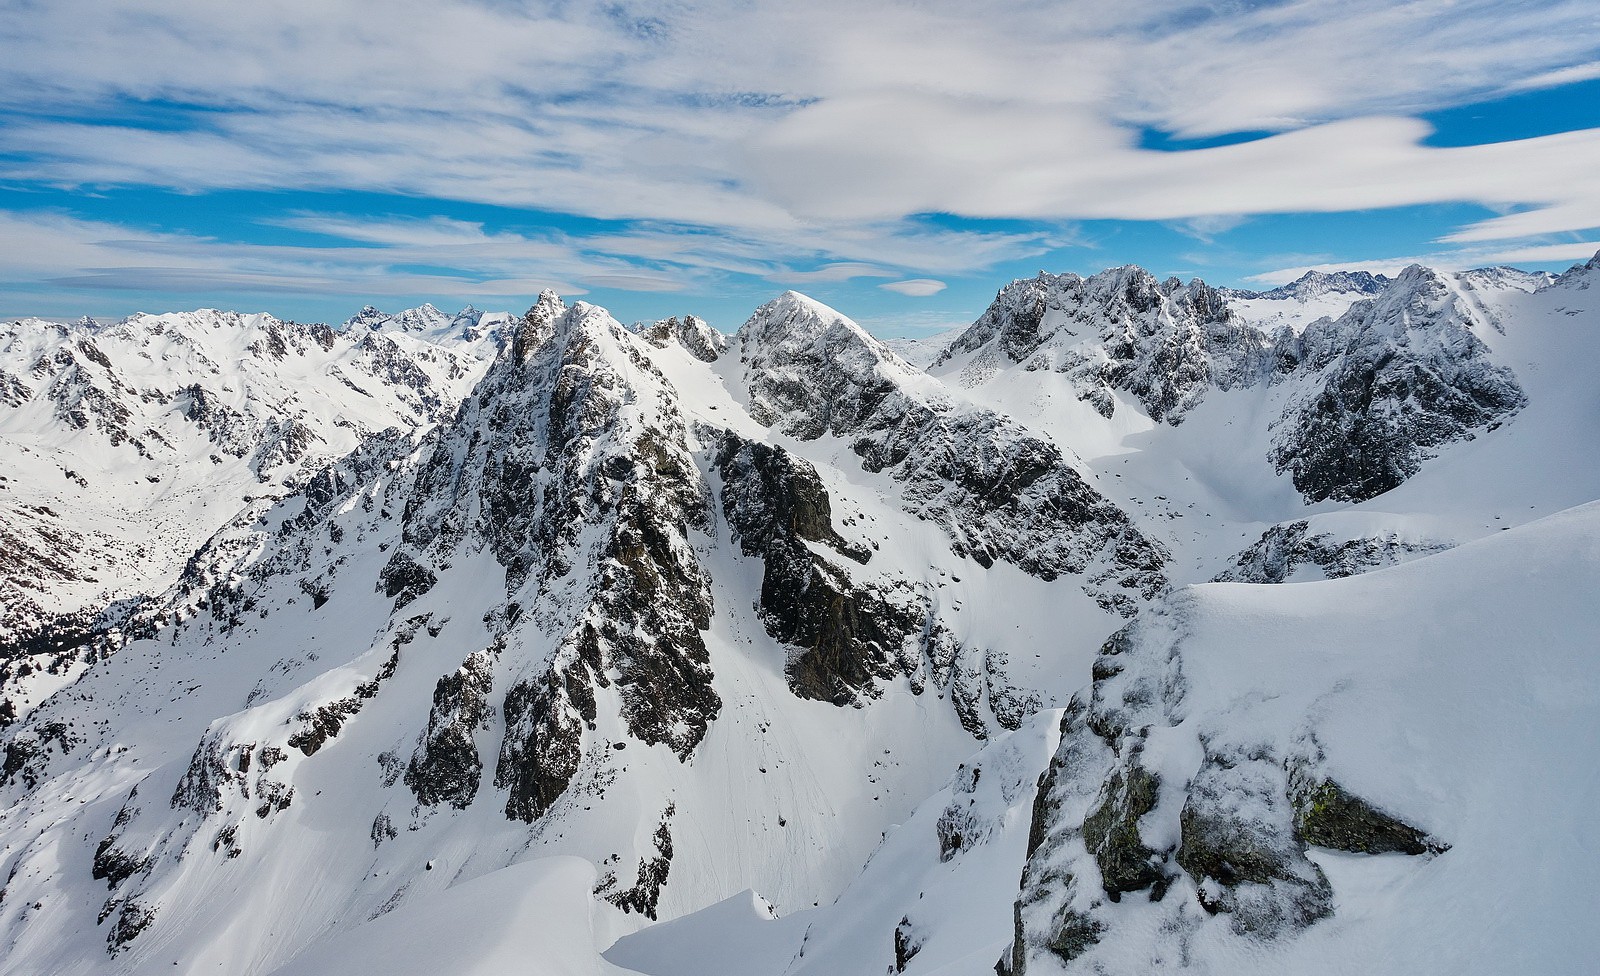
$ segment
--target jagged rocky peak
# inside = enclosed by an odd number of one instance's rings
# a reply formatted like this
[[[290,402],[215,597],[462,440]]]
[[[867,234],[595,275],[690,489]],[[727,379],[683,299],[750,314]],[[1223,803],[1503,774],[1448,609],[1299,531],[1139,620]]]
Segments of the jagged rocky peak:
[[[452,323],[455,317],[446,314],[430,303],[425,302],[420,306],[392,314],[386,314],[366,305],[359,314],[347,322],[346,327],[354,325],[364,325],[370,328],[417,333],[435,332]]]
[[[1554,281],[1556,276],[1546,272],[1530,272],[1506,266],[1495,266],[1464,271],[1455,275],[1455,279],[1463,290],[1474,291],[1490,291],[1513,290],[1525,292],[1536,291]]]
[[[664,348],[670,343],[676,342],[692,356],[706,363],[716,362],[727,349],[729,344],[728,337],[717,331],[704,320],[695,315],[686,315],[681,317],[675,316],[652,323],[640,323],[635,326],[636,331],[653,345]]]
[[[1369,296],[1379,294],[1391,279],[1383,275],[1364,271],[1346,271],[1322,272],[1311,270],[1292,282],[1263,292],[1239,292],[1242,296],[1273,300],[1306,300],[1332,294],[1365,295]]]
[[[1087,278],[1045,273],[1006,285],[983,315],[938,357],[932,370],[959,370],[964,385],[980,385],[1014,364],[1027,371],[1050,370],[1068,376],[1081,397],[1107,418],[1116,410],[1115,390],[1135,397],[1153,419],[1179,423],[1213,385],[1225,388],[1255,380],[1264,369],[1266,340],[1260,332],[1236,320],[1223,294],[1197,278],[1185,284],[1173,277],[1161,282],[1146,270],[1132,265],[1108,270]]]
[[[1525,405],[1526,396],[1511,370],[1494,362],[1491,349],[1480,336],[1499,328],[1439,273],[1413,264],[1374,298],[1360,301],[1337,320],[1321,320],[1298,335],[1281,336],[1275,352],[1280,369],[1311,376],[1309,385],[1294,399],[1278,425],[1269,457],[1279,472],[1288,472],[1307,501],[1359,501],[1389,491],[1410,477],[1443,445],[1498,426]]]
[[[667,745],[685,761],[721,708],[702,637],[711,615],[709,580],[694,556],[688,534],[709,528],[709,491],[688,450],[675,392],[635,344],[640,341],[601,309],[584,303],[569,307],[547,290],[523,318],[510,345],[468,401],[456,423],[442,431],[421,470],[403,516],[405,546],[391,558],[442,570],[456,551],[487,548],[505,570],[506,642],[549,649],[544,658],[514,660],[496,649],[472,669],[513,671],[502,709],[506,728],[493,774],[511,818],[532,821],[544,813],[570,783],[602,707],[614,710],[632,738]],[[408,774],[418,794],[465,806],[475,792],[480,761],[459,747],[481,723],[482,707],[453,700],[482,685],[466,673],[439,685],[444,696]],[[428,577],[402,566],[408,578]]]
[[[391,318],[388,314],[369,304],[364,306],[359,312],[347,319],[344,325],[344,329],[349,330],[368,329],[375,330],[380,328]]]
[[[368,305],[344,323],[343,330],[355,333],[405,333],[431,342],[472,347],[487,339],[489,347],[476,351],[487,358],[502,340],[497,328],[510,322],[512,318],[503,312],[485,312],[470,304],[452,316],[428,302],[420,306],[390,314]]]
[[[1085,576],[1085,590],[1104,606],[1130,615],[1137,600],[1150,597],[1164,588],[1165,550],[1142,535],[1123,512],[1086,482],[1055,445],[1034,436],[1011,419],[953,397],[947,387],[909,366],[844,315],[791,291],[758,310],[739,332],[743,374],[753,418],[797,439],[843,438],[868,473],[882,473],[899,486],[905,511],[941,526],[957,554],[969,557],[986,567],[1003,560],[1045,580],[1068,574]]]
[[[1600,272],[1600,250],[1585,263],[1575,264],[1562,273],[1554,277],[1549,284],[1554,287],[1586,289],[1592,285],[1596,279],[1595,272]]]
[[[513,334],[511,346],[511,358],[525,362],[533,351],[540,348],[553,337],[556,325],[568,311],[566,304],[554,290],[543,289],[535,302],[522,317]]]
[[[736,334],[751,400],[750,412],[760,422],[802,439],[814,439],[828,433],[842,435],[859,429],[886,396],[907,386],[916,371],[850,319],[830,307],[791,290],[757,309]]]

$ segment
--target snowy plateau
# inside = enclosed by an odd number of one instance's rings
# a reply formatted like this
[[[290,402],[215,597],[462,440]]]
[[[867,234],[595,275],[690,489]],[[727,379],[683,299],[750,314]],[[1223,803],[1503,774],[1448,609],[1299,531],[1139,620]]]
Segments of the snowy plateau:
[[[725,335],[692,315],[624,326],[602,308],[543,293],[525,314],[365,309],[336,328],[208,309],[100,322],[12,321],[0,336],[0,973],[790,976],[1133,974],[1584,974],[1600,970],[1600,440],[1600,257],[1558,276],[1509,270],[1319,275],[1261,294],[1155,278],[1137,266],[1013,281],[971,327],[932,340],[880,342],[839,312],[790,291]]]

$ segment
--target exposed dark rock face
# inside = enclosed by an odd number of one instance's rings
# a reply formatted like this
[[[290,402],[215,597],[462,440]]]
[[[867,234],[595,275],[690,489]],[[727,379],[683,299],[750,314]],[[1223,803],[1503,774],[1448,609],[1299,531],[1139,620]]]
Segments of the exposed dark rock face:
[[[615,876],[610,874],[600,884],[595,892],[626,913],[636,912],[652,920],[657,919],[657,908],[661,892],[668,880],[673,854],[670,822],[676,807],[670,804],[662,815],[652,840],[657,852],[654,856],[643,858],[639,863],[635,884],[628,889],[614,890]]]
[[[903,916],[894,931],[893,936],[895,959],[895,973],[904,973],[908,964],[921,950],[924,938],[908,916]]]
[[[544,814],[568,786],[579,767],[582,751],[582,736],[586,723],[593,723],[596,713],[592,689],[580,678],[564,685],[553,671],[536,681],[519,682],[508,692],[504,705],[506,729],[497,764],[495,786],[509,791],[505,811],[508,818],[532,822]]]
[[[256,752],[256,744],[230,742],[225,728],[213,728],[202,737],[171,798],[171,808],[190,810],[205,816],[225,813],[235,800],[253,803],[256,816],[263,819],[290,806],[295,792],[291,785],[265,775],[276,763],[265,758],[253,771],[252,758]],[[281,750],[271,747],[273,761]]]
[[[583,732],[595,722],[597,690],[614,688],[631,735],[649,743],[665,743],[685,760],[720,709],[701,632],[709,623],[712,610],[709,583],[692,554],[687,533],[709,527],[708,491],[686,447],[684,427],[670,385],[633,345],[638,340],[596,309],[581,305],[569,311],[549,293],[524,318],[509,347],[426,461],[404,515],[407,544],[448,554],[467,534],[485,540],[505,569],[510,602],[530,609],[529,624],[563,633],[546,671],[520,679],[508,689],[504,707],[507,727],[496,768],[496,786],[508,790],[507,815],[530,822],[546,810],[576,770]],[[656,406],[644,421],[624,407],[642,396]],[[467,497],[483,499],[477,517],[469,521]],[[574,577],[573,568],[588,565],[598,570],[589,578]]]
[[[207,733],[197,746],[188,767],[177,785],[170,801],[173,808],[182,808],[205,814],[219,812],[224,808],[224,789],[242,780],[239,755],[240,748],[226,741],[224,732],[214,730]]]
[[[1296,827],[1306,842],[1313,845],[1347,852],[1368,854],[1399,853],[1411,855],[1439,854],[1449,849],[1449,845],[1375,807],[1330,779],[1321,778],[1297,766],[1290,775],[1290,795],[1294,805]]]
[[[1140,765],[1136,755],[1125,766],[1118,766],[1105,785],[1101,802],[1083,821],[1084,842],[1100,868],[1102,887],[1115,902],[1122,894],[1164,886],[1167,879],[1164,854],[1146,847],[1139,830],[1139,819],[1154,808],[1158,799],[1159,779]]]
[[[139,808],[133,805],[139,791],[134,787],[127,800],[119,810],[108,833],[96,847],[91,870],[92,877],[96,880],[105,880],[108,888],[114,890],[129,877],[147,870],[151,862],[147,855],[135,855],[119,846],[121,840],[120,833],[139,814]]]
[[[289,747],[298,749],[306,756],[314,755],[329,740],[338,735],[345,721],[360,710],[361,704],[359,698],[347,697],[330,702],[312,711],[301,713],[298,717],[306,723],[305,727],[291,736],[287,743]]]
[[[1159,281],[1138,267],[1125,267],[1090,277],[1045,274],[1006,285],[983,316],[943,352],[933,369],[961,367],[960,380],[970,386],[984,383],[1002,369],[1048,370],[1066,374],[1081,398],[1110,418],[1119,392],[1137,400],[1152,419],[1178,425],[1210,390],[1288,382],[1295,389],[1267,459],[1281,473],[1288,473],[1307,500],[1363,501],[1409,479],[1440,446],[1502,423],[1526,402],[1512,372],[1496,364],[1472,328],[1498,328],[1436,273],[1414,266],[1392,281],[1371,276],[1308,276],[1292,287],[1258,297],[1291,299],[1335,289],[1372,298],[1356,301],[1339,320],[1321,319],[1297,335],[1286,328],[1270,335],[1232,315],[1225,294],[1200,282]],[[1475,287],[1471,276],[1462,276],[1460,288]]]
[[[1477,316],[1436,273],[1413,265],[1375,299],[1358,303],[1336,321],[1324,320],[1279,343],[1278,357],[1301,373],[1315,373],[1315,381],[1285,415],[1268,458],[1279,472],[1288,472],[1307,501],[1360,501],[1390,490],[1412,476],[1439,446],[1500,424],[1524,405],[1527,399],[1510,370],[1494,364],[1488,347],[1471,330]]]
[[[843,706],[859,704],[882,693],[876,683],[903,673],[919,695],[930,677],[937,687],[948,689],[963,726],[977,738],[987,737],[991,717],[1003,728],[1014,728],[1040,705],[1037,696],[1018,691],[1008,683],[1001,657],[961,646],[938,619],[925,592],[911,585],[857,581],[853,567],[870,564],[871,549],[844,539],[835,529],[828,493],[812,464],[781,448],[749,440],[731,432],[706,429],[700,435],[719,444],[714,464],[721,483],[722,510],[743,553],[764,561],[759,608],[767,634],[793,649],[785,670],[794,694]],[[843,558],[832,560],[807,543],[828,548]]]
[[[1264,532],[1260,540],[1234,557],[1233,565],[1213,578],[1218,582],[1280,583],[1286,581],[1304,564],[1315,565],[1326,578],[1342,578],[1397,564],[1410,558],[1451,548],[1449,543],[1402,539],[1395,533],[1341,540],[1329,533],[1311,533],[1309,521],[1298,520],[1276,525]]]
[[[110,953],[113,957],[124,949],[155,921],[156,910],[133,899],[129,899],[120,903],[116,912],[116,919],[107,935],[107,943]]]
[[[391,642],[391,654],[372,678],[357,685],[352,695],[338,699],[295,716],[305,725],[287,740],[288,747],[298,749],[306,756],[312,756],[341,731],[345,722],[360,712],[365,703],[376,696],[381,685],[393,676],[398,666],[401,647],[412,640],[419,628],[428,623],[432,615],[423,615],[409,619],[398,628]],[[264,759],[270,768],[271,761]]]
[[[1332,913],[1332,890],[1320,869],[1305,856],[1305,841],[1296,832],[1282,761],[1232,754],[1209,754],[1192,783],[1180,818],[1182,839],[1176,860],[1195,881],[1201,904],[1209,913],[1228,912],[1236,931],[1274,937],[1306,926]]]
[[[723,481],[722,508],[746,555],[758,555],[802,540],[820,543],[858,563],[867,563],[871,554],[867,548],[847,542],[834,528],[831,501],[813,465],[780,447],[748,440],[726,431],[715,462]]]
[[[493,647],[471,654],[458,670],[439,679],[435,689],[427,727],[404,775],[405,782],[422,805],[447,804],[459,809],[467,807],[475,796],[481,779],[482,765],[474,739],[477,732],[486,728],[493,709],[487,702],[493,679],[492,665],[501,648]]]
[[[394,598],[396,611],[401,609],[432,588],[437,583],[437,577],[431,570],[417,562],[412,556],[403,550],[397,550],[379,573],[378,588],[388,597]]]
[[[798,696],[846,705],[871,695],[874,679],[889,677],[898,671],[904,642],[922,632],[925,618],[909,606],[895,606],[874,588],[856,585],[847,573],[811,549],[806,542],[822,543],[855,562],[866,562],[871,552],[847,542],[834,530],[828,495],[812,465],[780,448],[749,441],[728,432],[715,461],[722,481],[722,508],[745,554],[765,561],[760,604],[766,630],[775,639],[798,649],[788,663],[789,685]]]

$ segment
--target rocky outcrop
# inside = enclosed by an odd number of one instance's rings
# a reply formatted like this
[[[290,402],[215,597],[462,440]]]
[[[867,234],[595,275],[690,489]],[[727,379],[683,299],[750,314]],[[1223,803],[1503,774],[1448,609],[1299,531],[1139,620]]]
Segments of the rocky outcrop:
[[[404,780],[420,804],[432,806],[446,803],[458,809],[466,808],[477,794],[483,766],[475,742],[476,733],[486,728],[493,711],[488,699],[493,679],[493,664],[501,649],[493,646],[470,655],[456,671],[439,678],[433,694],[433,702],[426,729],[405,771]]]
[[[1439,854],[1449,849],[1448,844],[1381,810],[1309,766],[1297,765],[1289,771],[1289,793],[1295,812],[1295,824],[1300,834],[1309,844],[1334,850],[1366,854],[1399,853],[1409,855]]]
[[[784,450],[724,432],[715,464],[721,480],[722,510],[743,553],[763,560],[760,609],[767,632],[776,640],[796,649],[788,661],[789,686],[798,696],[847,705],[874,694],[873,681],[898,673],[906,642],[922,635],[925,617],[909,605],[893,603],[873,587],[856,584],[846,571],[808,544],[824,546],[852,562],[867,563],[871,550],[846,541],[834,528],[829,497],[812,465]]]
[[[1014,729],[1039,706],[1038,696],[1012,687],[1005,672],[1003,656],[961,645],[939,620],[927,589],[906,581],[878,580],[866,575],[873,550],[843,537],[835,528],[829,495],[814,466],[783,448],[747,439],[728,431],[705,428],[700,436],[719,445],[714,462],[719,481],[723,513],[742,552],[763,564],[758,610],[768,636],[792,649],[785,668],[789,686],[798,697],[858,706],[882,693],[878,682],[904,674],[915,693],[922,694],[930,679],[937,688],[947,690],[964,727],[977,738],[987,737],[992,724]]]
[[[1104,786],[1098,803],[1083,821],[1083,841],[1099,867],[1102,887],[1114,902],[1124,893],[1150,890],[1155,901],[1160,899],[1158,886],[1163,889],[1167,881],[1166,854],[1146,846],[1140,832],[1140,820],[1154,809],[1159,795],[1160,779],[1140,764],[1137,753],[1133,751],[1126,762],[1114,769]]]
[[[1005,370],[1052,371],[1066,376],[1080,397],[1109,419],[1120,395],[1137,401],[1151,419],[1176,425],[1203,401],[1208,390],[1284,383],[1291,391],[1267,458],[1277,471],[1288,474],[1307,501],[1361,501],[1406,481],[1442,445],[1492,429],[1520,409],[1526,398],[1511,372],[1498,364],[1474,330],[1499,330],[1480,303],[1461,296],[1488,287],[1531,289],[1539,284],[1472,271],[1450,279],[1416,266],[1392,280],[1358,273],[1309,274],[1293,285],[1266,293],[1220,292],[1200,282],[1159,281],[1138,267],[1124,267],[1090,277],[1046,274],[1008,284],[981,318],[943,352],[932,368],[970,387],[984,385]],[[1233,313],[1230,300],[1314,302],[1336,292],[1354,301],[1338,319],[1322,318],[1302,328],[1281,327],[1269,334]]]
[[[1491,352],[1472,327],[1488,328],[1438,273],[1412,265],[1374,299],[1357,303],[1340,319],[1319,321],[1297,336],[1284,336],[1275,352],[1283,368],[1307,377],[1279,423],[1268,459],[1280,473],[1288,473],[1307,501],[1361,501],[1390,490],[1412,476],[1443,445],[1497,427],[1523,406],[1527,398],[1510,370],[1493,362]]]
[[[1193,779],[1180,817],[1181,843],[1175,859],[1194,881],[1200,905],[1209,913],[1228,913],[1236,932],[1276,937],[1306,926],[1332,913],[1332,890],[1320,869],[1305,856],[1306,839],[1297,832],[1282,759],[1227,750],[1208,753]]]
[[[1140,905],[1157,903],[1162,945],[1146,946],[1140,952],[1174,951],[1205,916],[1220,916],[1238,936],[1262,940],[1287,938],[1334,913],[1333,888],[1306,850],[1313,845],[1351,852],[1434,855],[1449,846],[1345,789],[1325,774],[1327,758],[1305,726],[1276,736],[1238,723],[1212,724],[1194,709],[1184,669],[1184,602],[1177,598],[1175,609],[1143,617],[1108,640],[1094,666],[1092,687],[1074,698],[1062,716],[1060,744],[1039,784],[1016,915],[1016,937],[1001,969],[1018,976],[1042,953],[1063,964],[1093,957],[1105,943],[1148,939],[1149,911],[1127,916],[1118,904],[1135,897]],[[1195,764],[1174,760],[1192,748]],[[1161,742],[1157,758],[1151,759],[1152,743]]]
[[[626,889],[617,889],[615,875],[608,873],[597,885],[595,892],[626,913],[636,913],[655,921],[660,896],[670,874],[673,852],[670,824],[676,808],[670,803],[661,816],[659,824],[652,837],[655,854],[642,859],[638,865],[635,884]]]
[[[708,626],[712,609],[708,581],[695,558],[687,534],[709,527],[709,493],[689,452],[674,390],[635,345],[639,341],[599,309],[583,305],[569,309],[549,292],[525,316],[506,350],[453,425],[442,431],[421,469],[403,516],[405,545],[437,564],[467,541],[487,546],[506,570],[506,627],[560,634],[548,663],[511,683],[503,705],[507,729],[496,765],[495,785],[507,791],[507,815],[530,822],[544,812],[576,771],[583,732],[594,725],[599,693],[613,692],[630,734],[647,743],[665,743],[686,760],[720,709],[701,632]]]
[[[1234,556],[1229,567],[1216,575],[1213,582],[1283,583],[1302,571],[1303,566],[1314,566],[1321,577],[1331,579],[1356,575],[1450,548],[1449,542],[1403,538],[1394,531],[1343,539],[1331,532],[1313,532],[1309,520],[1298,520],[1273,526],[1254,544]]]

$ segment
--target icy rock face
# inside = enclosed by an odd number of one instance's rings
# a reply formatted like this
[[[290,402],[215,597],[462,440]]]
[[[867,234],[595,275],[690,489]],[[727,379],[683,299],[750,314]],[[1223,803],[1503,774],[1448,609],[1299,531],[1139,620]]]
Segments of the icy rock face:
[[[1511,370],[1493,363],[1488,346],[1474,333],[1475,313],[1437,273],[1412,265],[1377,298],[1356,304],[1338,320],[1318,322],[1298,336],[1285,337],[1276,350],[1282,368],[1313,377],[1279,424],[1269,458],[1279,472],[1288,472],[1307,501],[1361,501],[1389,490],[1409,478],[1439,446],[1497,426],[1522,407],[1527,399]]]
[[[806,543],[817,543],[854,562],[867,563],[871,551],[845,541],[833,527],[830,500],[813,466],[786,451],[727,433],[716,462],[722,485],[722,509],[746,556],[759,556],[764,562],[760,602],[763,622],[771,637],[797,649],[788,662],[787,675],[791,689],[799,696],[846,705],[875,694],[875,680],[896,674],[904,642],[923,633],[923,617],[912,605],[896,605],[872,588],[856,585],[845,571]]]
[[[953,549],[986,567],[1003,560],[1047,581],[1064,574],[1085,575],[1085,591],[1107,608],[1131,616],[1139,599],[1150,599],[1165,588],[1166,551],[1139,532],[1126,515],[1085,481],[1054,446],[994,412],[958,403],[942,393],[924,393],[926,380],[838,312],[791,292],[756,311],[738,336],[754,418],[802,441],[831,436],[845,440],[869,473],[883,473],[900,485],[905,510],[938,525],[951,539]]]
[[[633,345],[637,340],[601,310],[581,304],[569,310],[548,291],[523,319],[507,350],[423,463],[403,517],[405,545],[417,564],[441,564],[462,547],[486,546],[506,570],[507,622],[559,636],[549,666],[515,682],[505,696],[506,731],[496,764],[495,784],[509,793],[505,812],[516,819],[533,821],[562,792],[578,766],[583,731],[596,721],[596,690],[615,685],[630,732],[645,743],[665,743],[686,760],[720,707],[700,631],[710,625],[710,586],[690,547],[688,532],[709,527],[709,493],[685,444],[685,429],[669,384]]]
[[[493,711],[488,699],[493,679],[493,664],[500,648],[492,647],[472,653],[458,670],[440,678],[435,688],[426,730],[405,771],[404,781],[422,805],[446,804],[464,810],[476,795],[481,781],[482,763],[474,741],[476,733],[486,728]]]
[[[743,554],[763,560],[759,612],[770,637],[792,649],[785,669],[789,687],[799,697],[855,706],[882,695],[880,681],[904,674],[916,694],[924,692],[928,681],[948,692],[964,728],[979,739],[988,737],[991,720],[1002,728],[1014,728],[1038,707],[1038,696],[1011,686],[998,656],[958,643],[939,619],[926,586],[898,579],[858,579],[855,574],[870,566],[872,549],[846,540],[834,527],[830,498],[813,465],[785,449],[746,439],[731,431],[705,430],[702,438],[720,444],[714,461],[721,485],[722,511]]]
[[[1094,666],[1092,687],[1072,700],[1062,717],[1060,745],[1042,779],[1036,799],[1011,951],[1000,969],[1021,976],[1040,955],[1053,960],[1046,971],[1075,962],[1120,973],[1116,948],[1129,939],[1148,939],[1147,917],[1124,930],[1150,904],[1160,918],[1157,943],[1143,946],[1138,957],[1181,959],[1183,942],[1210,919],[1225,919],[1234,935],[1266,940],[1286,938],[1333,913],[1333,892],[1321,869],[1305,855],[1309,844],[1355,853],[1437,854],[1449,846],[1356,796],[1326,776],[1327,756],[1307,729],[1279,739],[1189,713],[1183,663],[1184,599],[1181,593],[1168,611],[1145,615],[1108,640]],[[1178,725],[1199,729],[1178,748]]]
[[[728,348],[728,339],[697,316],[689,315],[681,317],[671,317],[641,328],[639,334],[653,345],[663,349],[670,343],[675,342],[700,361],[708,363],[716,362]]]
[[[1450,548],[1447,542],[1403,538],[1393,531],[1379,535],[1340,539],[1330,532],[1312,532],[1309,520],[1299,520],[1273,526],[1255,543],[1232,558],[1232,565],[1215,576],[1216,582],[1282,583],[1295,576],[1303,566],[1314,566],[1324,579],[1342,578],[1401,563],[1409,559]]]
[[[1105,417],[1113,416],[1116,401],[1112,390],[1128,393],[1142,404],[1152,419],[1178,424],[1213,385],[1225,389],[1257,380],[1269,363],[1266,336],[1235,318],[1222,294],[1196,279],[1185,285],[1173,278],[1162,283],[1140,267],[1127,266],[1091,276],[1041,274],[1035,278],[1015,281],[1001,290],[983,316],[951,344],[935,363],[936,368],[959,357],[969,357],[969,381],[1018,363],[1026,371],[1049,370],[1068,375],[1079,395]]]

